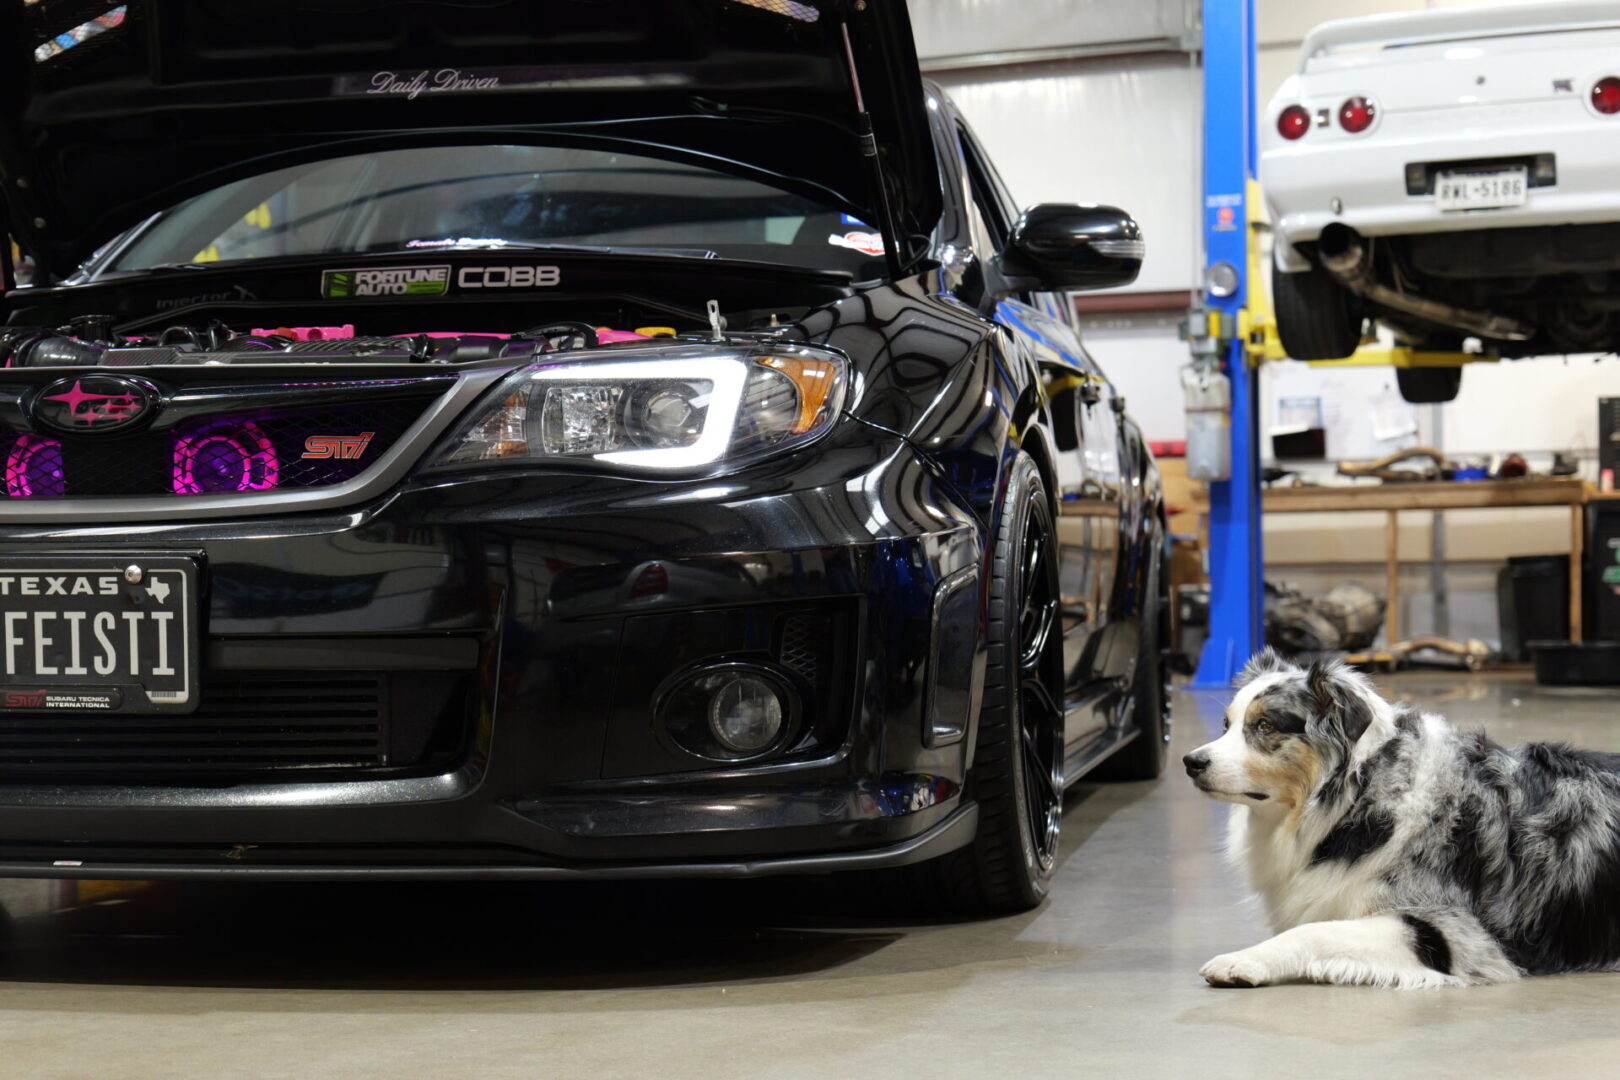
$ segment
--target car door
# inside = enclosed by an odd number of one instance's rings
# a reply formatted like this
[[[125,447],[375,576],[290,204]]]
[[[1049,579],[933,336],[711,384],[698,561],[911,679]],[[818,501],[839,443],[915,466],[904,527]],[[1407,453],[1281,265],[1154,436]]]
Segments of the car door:
[[[1072,746],[1100,733],[1109,720],[1112,668],[1107,630],[1118,556],[1121,479],[1118,418],[1112,388],[1081,345],[1064,295],[1038,293],[1009,296],[997,305],[995,319],[1010,330],[1043,372],[1053,409],[1061,596],[1068,711],[1065,736]],[[968,189],[970,226],[977,235],[975,246],[999,253],[1011,229],[1015,209],[1000,178],[964,124],[958,130]]]

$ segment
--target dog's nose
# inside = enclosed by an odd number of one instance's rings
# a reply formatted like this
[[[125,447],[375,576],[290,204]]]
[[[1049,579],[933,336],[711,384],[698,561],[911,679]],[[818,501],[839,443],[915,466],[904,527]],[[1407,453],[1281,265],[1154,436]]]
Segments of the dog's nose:
[[[1187,774],[1192,777],[1196,777],[1203,772],[1207,770],[1211,763],[1208,755],[1201,750],[1190,752],[1184,756],[1183,761]]]

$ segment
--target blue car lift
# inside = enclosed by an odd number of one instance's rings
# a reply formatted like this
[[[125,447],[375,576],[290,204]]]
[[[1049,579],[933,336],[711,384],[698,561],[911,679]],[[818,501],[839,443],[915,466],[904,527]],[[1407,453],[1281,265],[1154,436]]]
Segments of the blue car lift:
[[[1231,478],[1210,484],[1209,570],[1211,597],[1209,632],[1194,680],[1194,687],[1225,687],[1263,640],[1263,536],[1260,517],[1257,369],[1250,361],[1243,332],[1251,276],[1249,204],[1256,190],[1255,0],[1203,0],[1203,224],[1206,267],[1235,271],[1237,287],[1226,296],[1205,295],[1212,335],[1217,339],[1225,371],[1231,381]]]

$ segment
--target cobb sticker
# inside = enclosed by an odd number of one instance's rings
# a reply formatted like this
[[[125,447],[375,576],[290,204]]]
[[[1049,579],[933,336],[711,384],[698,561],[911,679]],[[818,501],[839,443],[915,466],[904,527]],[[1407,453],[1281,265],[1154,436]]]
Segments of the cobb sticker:
[[[322,281],[322,296],[331,299],[357,298],[383,296],[430,296],[445,295],[450,282],[451,266],[436,265],[324,271]]]

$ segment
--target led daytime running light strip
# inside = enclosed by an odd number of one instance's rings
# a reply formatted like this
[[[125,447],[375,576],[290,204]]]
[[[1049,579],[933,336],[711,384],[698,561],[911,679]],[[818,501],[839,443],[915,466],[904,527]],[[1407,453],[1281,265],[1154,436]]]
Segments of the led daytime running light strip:
[[[704,429],[698,440],[689,447],[617,451],[592,455],[593,459],[604,463],[654,469],[687,469],[720,463],[729,447],[748,378],[747,360],[711,357],[691,360],[663,360],[639,362],[599,362],[550,365],[536,369],[531,379],[538,383],[585,383],[640,379],[655,380],[693,379],[711,381],[713,388]]]

